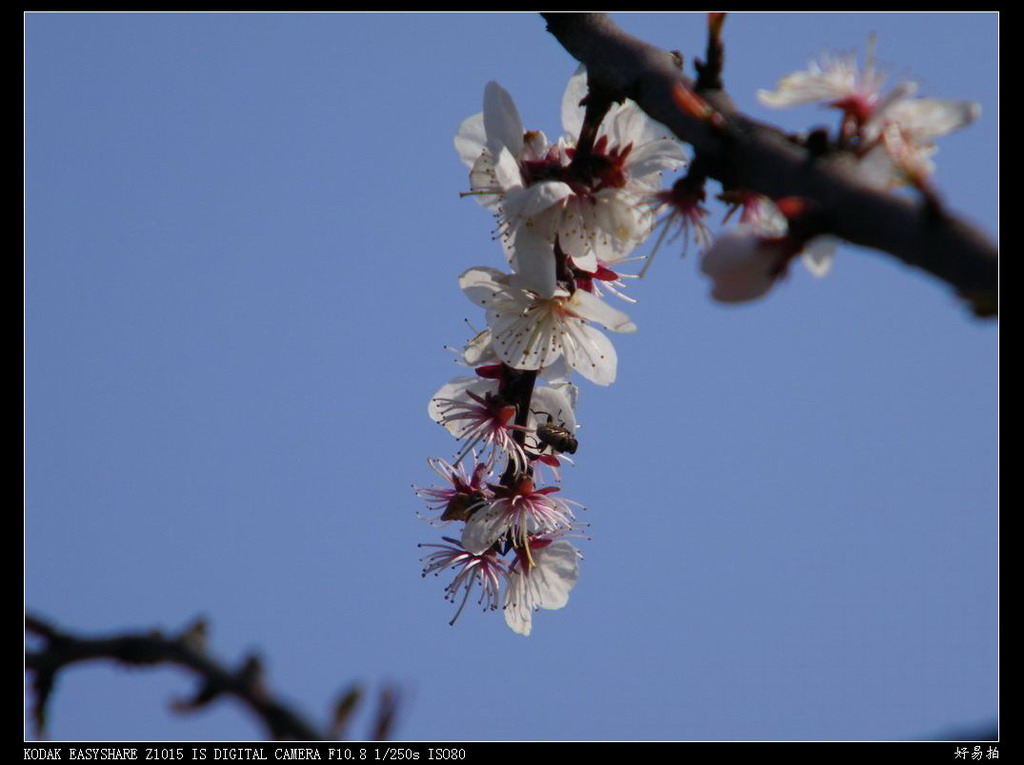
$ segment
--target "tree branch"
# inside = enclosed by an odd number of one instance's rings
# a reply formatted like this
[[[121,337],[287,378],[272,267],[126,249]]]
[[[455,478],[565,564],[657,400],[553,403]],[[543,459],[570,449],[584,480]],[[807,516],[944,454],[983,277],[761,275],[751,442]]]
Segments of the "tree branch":
[[[702,89],[699,95],[721,118],[707,119],[679,105],[679,92],[694,93],[694,82],[680,72],[673,55],[627,34],[604,14],[544,14],[548,30],[572,56],[587,67],[589,81],[620,100],[628,97],[692,147],[707,165],[707,175],[729,187],[753,190],[774,199],[795,195],[813,201],[816,217],[826,222],[828,232],[852,243],[887,252],[907,264],[924,270],[952,285],[979,316],[996,316],[998,308],[998,255],[994,244],[977,229],[943,209],[937,198],[930,194],[917,201],[878,191],[860,181],[850,163],[838,158],[818,157],[771,126],[759,123],[738,112],[724,90]]]
[[[168,637],[158,630],[142,633],[128,633],[94,638],[78,636],[62,631],[37,616],[27,615],[25,630],[38,636],[44,641],[41,650],[26,651],[26,669],[34,673],[33,687],[36,697],[32,710],[37,736],[45,736],[47,706],[58,672],[75,663],[94,660],[111,660],[128,666],[175,665],[191,670],[201,682],[192,699],[172,701],[172,708],[179,712],[195,711],[225,693],[242,701],[262,722],[271,738],[281,740],[325,740],[338,737],[361,694],[357,687],[350,689],[339,699],[328,735],[322,733],[282,702],[274,698],[266,688],[261,660],[255,655],[248,656],[236,671],[226,668],[210,657],[205,650],[207,625],[199,619],[178,635]],[[373,728],[376,738],[387,738],[395,716],[397,694],[392,689],[383,689]]]

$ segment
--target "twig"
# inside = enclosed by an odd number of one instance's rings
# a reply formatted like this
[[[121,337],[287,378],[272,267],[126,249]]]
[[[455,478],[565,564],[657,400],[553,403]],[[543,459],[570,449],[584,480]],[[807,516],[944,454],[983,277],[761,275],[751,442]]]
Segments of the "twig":
[[[110,660],[129,666],[176,665],[192,671],[201,682],[191,699],[172,701],[171,708],[179,712],[195,711],[223,695],[233,696],[245,704],[264,725],[270,738],[281,740],[325,740],[329,738],[282,702],[274,698],[265,686],[262,662],[256,654],[246,657],[238,669],[232,670],[212,659],[205,651],[207,626],[204,620],[197,620],[178,635],[168,636],[159,630],[125,633],[102,637],[84,637],[60,630],[38,616],[27,615],[26,631],[36,635],[44,641],[41,650],[26,650],[26,670],[32,672],[35,697],[32,711],[37,736],[45,737],[48,705],[58,672],[75,663],[96,660]],[[379,721],[393,719],[397,705],[397,693],[386,687],[381,694],[376,730],[385,736],[390,728]],[[358,697],[358,691],[349,690],[338,704],[345,707],[347,716]],[[340,731],[337,721],[330,732]]]

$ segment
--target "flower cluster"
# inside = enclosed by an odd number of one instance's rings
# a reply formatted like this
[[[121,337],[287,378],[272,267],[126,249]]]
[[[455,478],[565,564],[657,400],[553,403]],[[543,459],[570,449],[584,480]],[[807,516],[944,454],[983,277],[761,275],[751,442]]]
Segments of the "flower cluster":
[[[702,250],[700,270],[711,280],[711,298],[726,303],[750,302],[767,294],[798,256],[813,275],[822,276],[830,269],[834,247],[824,215],[811,200],[797,197],[768,198],[749,189],[726,186],[718,196],[738,225],[712,236],[705,201],[709,165],[700,154],[670,189],[661,189],[662,174],[688,165],[681,146],[629,99],[614,104],[607,93],[590,93],[582,68],[570,79],[560,108],[564,132],[553,142],[540,130],[526,130],[511,96],[494,81],[484,88],[483,111],[461,122],[454,146],[469,175],[469,195],[494,215],[508,271],[479,265],[463,271],[458,284],[468,299],[484,311],[487,326],[456,353],[467,372],[441,386],[428,403],[428,415],[460,442],[452,461],[428,460],[442,484],[416,490],[429,507],[431,524],[460,526],[425,554],[423,574],[452,574],[444,596],[458,605],[453,623],[474,593],[484,610],[503,610],[507,625],[518,634],[530,634],[534,610],[563,608],[578,578],[580,554],[569,540],[579,535],[578,503],[560,497],[561,469],[578,450],[574,373],[598,385],[611,385],[617,374],[617,352],[605,331],[628,333],[637,329],[627,314],[607,301],[608,295],[628,301],[622,264],[661,225],[654,249],[669,235],[693,239]],[[850,56],[829,57],[780,80],[775,90],[758,93],[763,104],[778,108],[817,102],[838,110],[841,116],[835,136],[819,130],[802,139],[809,154],[851,164],[864,183],[882,192],[908,185],[927,196],[936,138],[969,124],[979,115],[977,104],[915,97],[917,85],[906,81],[887,91],[870,55],[863,71]],[[728,120],[682,83],[674,94],[676,106],[717,130],[730,130]],[[710,14],[710,48],[721,65],[721,14]]]
[[[917,82],[904,81],[887,91],[883,89],[885,78],[876,70],[872,40],[863,70],[859,70],[855,55],[826,55],[810,64],[808,70],[793,73],[779,80],[774,91],[760,90],[757,97],[766,106],[781,108],[816,103],[839,110],[841,117],[836,144],[857,158],[859,174],[866,182],[883,189],[904,185],[923,187],[935,169],[930,159],[936,152],[935,139],[971,124],[980,116],[980,106],[975,102],[916,98]]]
[[[582,69],[570,79],[562,104],[563,135],[551,143],[541,131],[525,130],[512,97],[494,81],[484,88],[484,110],[461,123],[454,145],[469,173],[470,195],[495,215],[509,272],[486,266],[469,267],[458,279],[464,295],[485,311],[486,328],[459,350],[459,362],[472,372],[445,383],[428,402],[428,414],[461,443],[452,461],[428,460],[442,484],[416,490],[432,513],[426,520],[439,525],[460,524],[461,532],[445,536],[443,544],[426,545],[423,573],[455,572],[444,597],[459,604],[455,619],[473,594],[484,610],[503,610],[507,625],[518,634],[529,635],[534,610],[563,608],[578,577],[580,553],[569,540],[579,535],[578,503],[559,496],[562,467],[578,449],[575,413],[578,393],[573,372],[598,385],[612,384],[617,374],[616,350],[603,330],[626,333],[637,329],[626,313],[605,301],[605,293],[626,299],[621,265],[654,228],[655,215],[649,200],[659,190],[662,172],[682,167],[686,160],[680,145],[630,101],[610,106],[598,119],[584,109],[587,77]]]
[[[820,147],[851,162],[863,183],[884,191],[908,185],[926,192],[934,167],[935,139],[971,124],[981,113],[977,103],[915,97],[917,84],[906,80],[886,91],[884,78],[876,69],[871,48],[861,70],[854,55],[827,55],[809,65],[809,69],[784,76],[773,91],[760,90],[757,97],[766,107],[781,108],[816,103],[838,110],[841,116],[835,136],[817,137],[828,142]],[[712,280],[711,297],[723,303],[741,303],[763,297],[786,272],[797,255],[812,274],[821,277],[830,270],[834,241],[813,231],[813,206],[801,198],[769,199],[743,189],[729,189],[720,196],[733,210],[740,209],[739,225],[712,238],[705,223],[703,179],[681,178],[671,190],[657,193],[654,202],[666,228],[677,226],[703,247],[701,271]]]

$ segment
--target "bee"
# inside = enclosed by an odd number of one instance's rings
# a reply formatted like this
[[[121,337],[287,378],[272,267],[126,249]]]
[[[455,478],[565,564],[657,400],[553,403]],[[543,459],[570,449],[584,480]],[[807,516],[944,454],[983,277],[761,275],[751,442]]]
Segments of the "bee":
[[[553,425],[553,418],[548,414],[546,423],[536,426],[536,435],[539,442],[545,447],[549,446],[555,451],[562,453],[575,454],[578,447],[578,441],[574,434],[562,425]]]
[[[484,495],[479,491],[465,492],[459,491],[452,495],[447,504],[444,511],[440,517],[441,521],[467,521],[478,510],[485,499]]]

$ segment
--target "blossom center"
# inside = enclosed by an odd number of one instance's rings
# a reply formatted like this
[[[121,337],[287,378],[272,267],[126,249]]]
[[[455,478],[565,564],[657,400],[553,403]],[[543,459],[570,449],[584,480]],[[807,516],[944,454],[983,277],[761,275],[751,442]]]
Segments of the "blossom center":
[[[576,195],[583,197],[590,196],[606,188],[623,188],[628,182],[625,164],[632,149],[632,142],[624,147],[614,146],[609,149],[607,136],[601,136],[589,152],[583,153],[571,148],[564,150],[571,161],[568,165],[562,165],[557,147],[551,147],[544,158],[539,160],[523,160],[520,164],[521,175],[525,186],[547,181],[562,182],[569,186]]]

